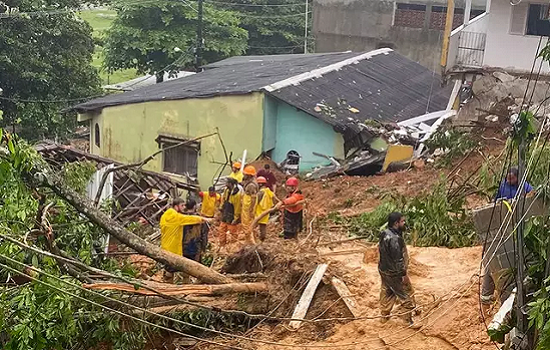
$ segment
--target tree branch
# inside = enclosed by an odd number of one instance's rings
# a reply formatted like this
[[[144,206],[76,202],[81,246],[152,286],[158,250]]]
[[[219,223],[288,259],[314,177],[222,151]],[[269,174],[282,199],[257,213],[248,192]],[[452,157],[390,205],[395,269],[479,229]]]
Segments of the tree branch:
[[[146,164],[155,158],[159,154],[167,151],[171,149],[195,142],[205,138],[213,136],[218,134],[218,132],[215,132],[204,135],[188,140],[180,142],[165,148],[161,148],[141,161],[136,163],[126,164],[121,165],[110,168],[105,171],[98,186],[98,189],[94,201],[94,206],[98,206],[105,184],[110,173],[121,170],[125,170],[130,168],[137,167],[136,172],[143,168]]]

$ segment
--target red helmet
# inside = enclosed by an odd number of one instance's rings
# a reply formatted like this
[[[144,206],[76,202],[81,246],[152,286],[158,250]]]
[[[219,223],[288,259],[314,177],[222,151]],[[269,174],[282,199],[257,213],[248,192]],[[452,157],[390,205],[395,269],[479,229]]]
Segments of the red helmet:
[[[298,179],[294,177],[290,177],[292,178],[287,179],[286,184],[288,186],[290,186],[297,187],[299,183]]]
[[[256,180],[258,184],[267,184],[267,181],[265,177],[261,176],[258,176]]]

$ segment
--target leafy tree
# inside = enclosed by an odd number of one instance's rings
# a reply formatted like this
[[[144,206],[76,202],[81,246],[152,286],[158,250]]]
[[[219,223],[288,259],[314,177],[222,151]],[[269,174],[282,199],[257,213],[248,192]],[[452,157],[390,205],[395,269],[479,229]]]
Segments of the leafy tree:
[[[249,35],[247,54],[253,55],[276,54],[303,53],[305,30],[305,14],[306,6],[305,1],[297,0],[279,0],[275,3],[268,0],[220,0],[219,6],[239,12],[241,19],[241,27],[247,31]],[[311,33],[311,15],[308,14],[309,18],[308,23],[308,34]],[[309,46],[308,51],[312,51],[312,46],[313,40],[308,40]],[[311,9],[311,3],[308,9],[308,13]]]
[[[22,136],[29,138],[49,137],[54,138],[63,137],[74,130],[76,121],[74,117],[61,114],[61,110],[77,102],[83,97],[100,94],[97,71],[90,65],[94,48],[90,26],[75,16],[72,10],[79,8],[83,3],[79,0],[44,0],[40,1],[22,0],[7,0],[4,5],[0,0],[0,9],[3,13],[0,23],[0,87],[4,92],[0,97],[0,107],[4,112],[3,119],[0,124],[4,126],[20,126]]]
[[[182,1],[160,0],[153,2],[134,2],[129,4],[122,1],[115,4],[118,14],[111,28],[107,33],[105,66],[112,70],[135,68],[141,73],[155,74],[164,70],[172,72],[191,67],[194,61],[193,49],[196,45],[197,12],[196,8],[197,4]],[[229,56],[243,54],[247,46],[247,34],[245,30],[239,27],[240,22],[238,16],[233,12],[209,5],[204,5],[204,34],[203,63],[216,61]],[[162,73],[157,76],[158,81],[162,81]]]

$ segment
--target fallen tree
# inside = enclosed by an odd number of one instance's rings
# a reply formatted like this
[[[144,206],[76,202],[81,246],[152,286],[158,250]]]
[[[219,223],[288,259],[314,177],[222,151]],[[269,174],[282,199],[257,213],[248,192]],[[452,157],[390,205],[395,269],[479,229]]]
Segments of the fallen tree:
[[[100,210],[96,208],[89,199],[81,195],[66,184],[60,176],[53,171],[43,162],[36,162],[24,173],[27,184],[33,188],[42,187],[48,187],[57,195],[63,199],[92,222],[123,243],[134,250],[176,270],[184,272],[208,284],[218,284],[231,283],[232,280],[221,274],[199,263],[163,250],[158,246],[152,244],[125,229],[125,228]]]
[[[163,283],[159,283],[147,281],[143,281],[142,284],[155,290],[160,292],[164,295],[178,296],[193,295],[201,295],[205,296],[212,295],[221,295],[233,293],[250,293],[263,292],[267,291],[268,287],[266,283],[236,283],[213,285],[196,285],[192,284],[186,285],[178,285]],[[83,288],[94,290],[113,290],[142,295],[151,296],[158,295],[150,289],[140,288],[130,284],[124,283],[97,282],[89,284],[83,284]]]

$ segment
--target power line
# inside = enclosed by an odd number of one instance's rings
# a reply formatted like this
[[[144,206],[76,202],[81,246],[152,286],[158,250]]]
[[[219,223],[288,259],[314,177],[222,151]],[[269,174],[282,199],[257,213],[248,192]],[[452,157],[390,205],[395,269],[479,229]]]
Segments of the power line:
[[[255,7],[287,7],[300,6],[304,6],[305,4],[306,3],[301,3],[279,4],[255,4],[239,3],[222,1],[212,0],[207,0],[206,3],[210,3],[217,4],[233,6]]]
[[[239,12],[235,14],[238,16],[241,17],[253,18],[260,19],[264,19],[283,18],[288,18],[292,17],[305,16],[311,14],[311,11],[307,11],[309,12],[285,15],[265,16],[256,16],[246,15]]]

